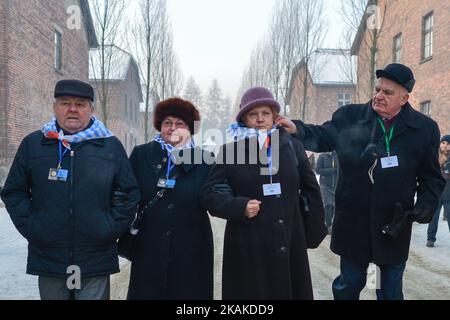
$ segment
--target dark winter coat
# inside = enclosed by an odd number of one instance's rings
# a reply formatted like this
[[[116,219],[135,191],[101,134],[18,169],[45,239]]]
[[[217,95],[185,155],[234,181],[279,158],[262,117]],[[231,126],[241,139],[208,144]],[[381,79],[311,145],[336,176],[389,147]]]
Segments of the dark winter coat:
[[[35,131],[23,140],[17,152],[2,193],[2,198],[14,224],[18,230],[29,242],[27,273],[35,275],[44,275],[56,277],[67,277],[67,266],[76,265],[80,267],[82,277],[101,276],[119,272],[116,239],[128,229],[139,198],[138,187],[125,151],[117,138],[95,139],[72,145],[72,152],[66,154],[62,162],[62,168],[69,171],[67,182],[52,181],[48,179],[50,168],[56,168],[58,161],[58,140],[48,139],[39,131]],[[118,206],[112,204],[112,193],[116,188],[128,194],[128,200]]]
[[[306,149],[318,152],[327,152],[336,150],[339,159],[340,173],[336,194],[336,208],[332,231],[331,250],[337,254],[349,260],[365,262],[373,261],[378,264],[387,265],[403,263],[408,257],[411,233],[411,220],[403,229],[396,240],[382,233],[381,228],[392,221],[395,204],[400,202],[405,210],[414,208],[414,197],[417,191],[417,208],[427,208],[433,214],[444,186],[444,182],[440,173],[437,152],[439,145],[439,130],[435,121],[413,109],[408,103],[404,105],[394,124],[394,131],[391,143],[391,156],[397,155],[399,166],[382,170],[380,158],[373,172],[374,184],[370,181],[368,172],[374,162],[372,151],[368,152],[366,148],[372,140],[375,145],[372,149],[381,158],[387,156],[385,139],[370,102],[362,105],[348,105],[340,108],[332,115],[332,120],[320,125],[305,125],[300,121],[294,121],[299,129],[297,135],[304,143]]]
[[[273,176],[273,183],[281,183],[282,196],[263,196],[263,184],[271,183],[268,175],[261,175],[261,169],[268,166],[261,163],[259,155],[257,164],[249,164],[249,147],[256,144],[255,137],[226,145],[222,147],[218,157],[218,162],[214,165],[202,190],[202,202],[208,209],[211,214],[227,220],[224,241],[222,285],[222,299],[313,299],[309,264],[305,239],[304,223],[299,203],[299,188],[308,196],[310,209],[315,213],[321,215],[321,222],[324,215],[319,186],[300,142],[292,138],[294,149],[288,145],[289,135],[283,131],[280,135],[279,167],[277,174]],[[254,198],[262,202],[258,215],[251,219],[245,217],[246,204]],[[234,164],[220,164],[220,159],[225,159],[232,148],[234,152]],[[218,186],[225,183],[232,188],[232,194],[226,192],[216,191]],[[245,150],[245,164],[235,164],[240,150]],[[294,150],[298,151],[299,166],[296,165]]]
[[[339,169],[337,156],[334,152],[332,153],[324,153],[320,154],[316,163],[316,173],[320,175],[320,185],[322,193],[322,198],[325,206],[334,205],[335,201],[335,191],[337,186],[338,174]]]
[[[142,224],[136,240],[132,260],[130,283],[127,299],[213,299],[213,240],[209,217],[206,210],[201,207],[199,200],[199,191],[208,173],[210,167],[204,163],[199,164],[185,164],[177,165],[175,170],[179,171],[174,190],[168,190],[152,209],[145,212]],[[168,159],[167,154],[156,141],[136,147],[133,151],[130,158],[142,195],[140,206],[144,205],[155,196],[158,190],[157,182],[160,177],[165,177]],[[201,149],[195,148],[197,153],[201,156]]]

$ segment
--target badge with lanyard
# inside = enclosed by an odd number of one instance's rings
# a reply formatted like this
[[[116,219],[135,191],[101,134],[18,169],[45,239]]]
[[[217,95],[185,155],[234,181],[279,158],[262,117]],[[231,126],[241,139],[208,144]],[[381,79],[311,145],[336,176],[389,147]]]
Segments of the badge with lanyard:
[[[157,187],[169,189],[174,189],[176,182],[176,180],[174,179],[170,179],[170,173],[175,166],[176,165],[172,163],[171,156],[169,156],[168,164],[167,165],[166,178],[161,178],[158,180]]]
[[[267,137],[267,146],[266,144],[268,156],[268,161],[270,180],[270,184],[264,184],[263,187],[263,195],[266,196],[273,196],[280,195],[281,193],[281,184],[279,183],[273,183],[272,170],[272,147],[270,141],[270,133]]]
[[[395,124],[393,125],[392,126],[390,130],[389,137],[385,127],[380,117],[377,117],[383,131],[385,139],[387,154],[388,156],[380,159],[382,168],[385,169],[394,167],[398,167],[399,165],[397,156],[391,156],[390,151],[390,143],[392,139]]]
[[[65,148],[64,152],[62,152],[62,145],[61,141],[58,141],[58,145],[59,155],[58,165],[56,169],[54,168],[50,168],[48,178],[48,180],[55,181],[59,181],[66,182],[67,180],[68,174],[68,170],[62,169],[62,161],[65,155],[69,150],[70,149]]]

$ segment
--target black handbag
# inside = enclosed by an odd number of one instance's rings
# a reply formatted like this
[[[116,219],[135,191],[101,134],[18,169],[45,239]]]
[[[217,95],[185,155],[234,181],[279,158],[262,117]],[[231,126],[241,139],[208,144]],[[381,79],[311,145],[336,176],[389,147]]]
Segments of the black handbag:
[[[325,224],[324,215],[314,211],[310,209],[308,198],[306,194],[305,195],[302,190],[299,197],[300,209],[301,210],[304,223],[305,235],[307,247],[309,249],[316,249],[328,234],[328,229]],[[300,168],[299,161],[298,157],[291,140],[289,140],[289,145],[294,154],[296,165],[300,175]]]
[[[155,205],[158,200],[162,198],[167,189],[160,189],[156,194],[147,204],[138,211],[128,231],[124,235],[119,238],[117,243],[118,251],[119,256],[128,260],[132,262],[133,250],[133,245],[138,232],[141,226],[143,216],[145,212],[150,209]],[[176,179],[178,175],[177,171],[171,179]]]
[[[133,244],[139,230],[142,220],[145,211],[152,208],[160,198],[162,198],[166,190],[167,189],[163,189],[158,191],[156,195],[140,210],[137,213],[131,225],[129,230],[122,236],[118,240],[117,244],[118,250],[118,255],[123,258],[128,259],[126,260],[132,261],[133,248]]]

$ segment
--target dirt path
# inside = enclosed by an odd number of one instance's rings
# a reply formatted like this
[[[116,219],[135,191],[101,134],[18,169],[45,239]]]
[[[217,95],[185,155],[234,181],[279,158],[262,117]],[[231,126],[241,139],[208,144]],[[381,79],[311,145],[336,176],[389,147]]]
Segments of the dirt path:
[[[450,250],[450,241],[442,242],[437,248],[428,248],[424,247],[426,230],[426,225],[415,225],[413,231],[413,240],[411,244],[410,256],[406,267],[404,281],[404,291],[405,299],[412,300],[421,300],[440,299],[450,300],[450,266],[449,262]],[[329,250],[330,237],[327,237],[318,249],[309,250],[309,254],[315,299],[328,300],[332,299],[331,284],[334,279],[339,273],[339,257]],[[224,221],[220,219],[212,218],[215,250],[214,298],[218,301],[221,297],[221,291],[220,287],[222,260]],[[125,299],[129,276],[129,263],[122,262],[122,272],[112,277],[112,286],[111,299]],[[367,287],[361,292],[361,299],[366,300],[376,299],[375,290]],[[441,238],[450,237],[443,223],[438,234]]]

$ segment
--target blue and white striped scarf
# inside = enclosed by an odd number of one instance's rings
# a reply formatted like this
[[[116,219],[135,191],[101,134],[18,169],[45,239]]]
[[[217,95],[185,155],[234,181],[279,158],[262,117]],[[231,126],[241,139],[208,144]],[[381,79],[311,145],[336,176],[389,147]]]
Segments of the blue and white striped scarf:
[[[70,144],[74,143],[78,143],[83,141],[101,138],[109,138],[115,135],[107,129],[102,122],[98,120],[95,116],[90,117],[94,122],[90,127],[83,131],[77,133],[73,135],[64,135],[62,128],[58,133],[56,125],[56,117],[53,117],[51,121],[45,124],[41,129],[44,135],[48,138],[55,138],[61,141],[67,149],[70,149]]]
[[[161,146],[162,150],[166,150],[166,151],[168,154],[168,156],[172,156],[172,153],[174,150],[181,149],[195,148],[195,143],[193,139],[192,139],[187,143],[183,146],[179,147],[175,147],[165,142],[162,138],[160,134],[158,134],[154,137],[153,141],[158,142]]]
[[[235,141],[239,141],[244,139],[248,137],[248,138],[256,136],[258,140],[260,148],[262,148],[266,139],[268,135],[268,130],[261,130],[253,128],[249,128],[237,123],[232,123],[227,129],[227,134]],[[274,125],[270,131],[271,135],[278,129]]]

